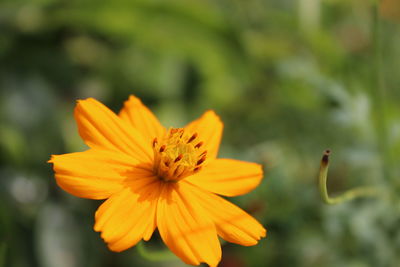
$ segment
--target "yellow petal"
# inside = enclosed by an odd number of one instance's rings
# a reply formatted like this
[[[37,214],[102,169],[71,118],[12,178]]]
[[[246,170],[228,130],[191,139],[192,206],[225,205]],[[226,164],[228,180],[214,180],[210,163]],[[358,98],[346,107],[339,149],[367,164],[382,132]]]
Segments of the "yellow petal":
[[[261,238],[266,236],[266,231],[262,225],[255,219],[237,206],[222,198],[212,193],[193,186],[192,192],[197,199],[197,202],[201,204],[204,209],[209,213],[209,215],[215,223],[219,235],[228,242],[236,243],[241,245],[248,246],[256,245]]]
[[[217,266],[221,258],[221,250],[214,223],[208,217],[206,213],[193,196],[190,189],[186,184],[176,183],[165,183],[158,203],[157,212],[157,225],[161,236],[165,244],[179,257],[187,264],[198,265],[202,262],[209,264],[211,266]]]
[[[142,134],[146,141],[152,141],[155,137],[159,138],[163,136],[166,130],[160,123],[153,113],[142,103],[140,99],[132,95],[124,104],[123,108],[119,114],[120,118],[130,124]]]
[[[223,124],[219,117],[215,113],[215,112],[210,110],[206,112],[198,119],[185,126],[185,130],[191,133],[197,133],[199,138],[203,143],[204,149],[207,150],[207,157],[211,159],[216,158],[218,153],[219,147],[221,141],[223,129]]]
[[[156,177],[148,178],[138,179],[135,187],[127,187],[118,193],[112,196],[100,206],[96,213],[95,218],[96,222],[94,227],[95,231],[101,232],[101,236],[108,245],[110,250],[118,252],[125,250],[137,244],[142,239],[149,240],[156,227],[156,221],[155,219],[157,203],[160,193],[160,182]]]
[[[95,199],[103,199],[107,198],[112,194],[122,189],[124,181],[129,173],[133,171],[135,164],[139,164],[137,160],[127,155],[112,151],[90,149],[84,152],[80,152],[61,155],[53,155],[49,162],[53,163],[53,167],[55,172],[55,177],[58,185],[67,192],[79,197]]]
[[[151,142],[145,140],[141,134],[129,124],[124,121],[104,105],[92,98],[89,98],[85,100],[79,100],[75,110],[75,116],[78,126],[79,134],[88,146],[92,148],[96,148],[120,151],[142,161],[151,161],[153,152],[152,151]]]
[[[200,171],[196,174],[188,177],[185,180],[208,191],[227,196],[235,196],[247,193],[259,185],[262,179],[263,173],[261,165],[254,163],[229,159],[216,159],[211,161]]]

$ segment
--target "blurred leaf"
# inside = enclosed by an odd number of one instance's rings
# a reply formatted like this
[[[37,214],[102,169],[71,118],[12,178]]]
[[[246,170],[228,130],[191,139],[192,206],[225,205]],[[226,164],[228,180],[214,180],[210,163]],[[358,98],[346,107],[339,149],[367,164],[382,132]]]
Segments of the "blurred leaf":
[[[82,258],[85,253],[81,241],[79,237],[78,224],[71,215],[67,211],[56,204],[52,203],[44,206],[38,217],[38,221],[36,231],[37,240],[36,241],[36,249],[39,259],[40,265],[44,267],[50,267],[54,266],[63,267],[74,267],[85,266]]]
[[[5,267],[6,258],[7,244],[5,242],[1,242],[0,245],[0,267]]]
[[[0,130],[0,145],[1,149],[5,156],[8,160],[7,161],[11,163],[15,163],[19,164],[23,162],[25,155],[25,151],[26,143],[24,138],[21,133],[14,128],[10,126],[3,124]]]
[[[398,22],[400,22],[400,2],[396,0],[380,0],[379,8],[380,14],[383,18],[393,21]]]

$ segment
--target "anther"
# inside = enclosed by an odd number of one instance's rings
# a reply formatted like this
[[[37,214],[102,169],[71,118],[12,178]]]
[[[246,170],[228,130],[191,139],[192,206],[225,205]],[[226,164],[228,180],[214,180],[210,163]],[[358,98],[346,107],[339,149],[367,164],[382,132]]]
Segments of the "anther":
[[[203,144],[203,142],[198,142],[200,143],[196,144],[195,148],[200,148]]]
[[[194,133],[187,142],[188,143],[192,142],[197,136],[199,134],[195,133]]]
[[[154,152],[154,173],[162,180],[168,182],[176,182],[199,171],[202,167],[207,158],[207,151],[203,149],[204,143],[199,140],[198,133],[194,132],[190,134],[182,128],[170,128],[166,136],[161,141],[156,138],[152,139],[152,144]]]
[[[164,152],[166,148],[165,144],[164,146],[163,144],[160,148],[159,152]]]
[[[175,163],[179,161],[183,158],[183,154],[182,154],[178,155],[178,156],[174,161]]]
[[[202,163],[206,160],[206,155],[203,155],[202,158],[197,161],[196,165],[200,165]]]
[[[170,129],[170,136],[172,136],[179,130],[177,129],[174,128]]]

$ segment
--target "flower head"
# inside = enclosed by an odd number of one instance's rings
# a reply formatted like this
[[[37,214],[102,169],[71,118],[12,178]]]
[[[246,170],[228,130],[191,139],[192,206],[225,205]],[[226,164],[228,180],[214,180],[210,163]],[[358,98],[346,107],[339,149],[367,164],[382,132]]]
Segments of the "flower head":
[[[66,191],[78,197],[94,199],[108,199],[96,210],[94,230],[99,232],[112,251],[123,251],[135,245],[141,240],[149,241],[153,232],[157,228],[165,244],[187,264],[197,265],[203,262],[215,267],[221,259],[221,249],[218,236],[230,242],[246,246],[255,245],[261,237],[266,236],[266,230],[250,215],[218,195],[235,196],[247,193],[256,187],[262,179],[262,168],[258,164],[229,159],[218,159],[217,154],[222,134],[223,125],[219,118],[213,111],[209,111],[183,128],[164,128],[153,114],[138,98],[131,96],[118,115],[93,98],[78,101],[75,111],[75,117],[80,135],[90,149],[86,151],[60,155],[53,155],[49,162],[53,163],[57,184]]]

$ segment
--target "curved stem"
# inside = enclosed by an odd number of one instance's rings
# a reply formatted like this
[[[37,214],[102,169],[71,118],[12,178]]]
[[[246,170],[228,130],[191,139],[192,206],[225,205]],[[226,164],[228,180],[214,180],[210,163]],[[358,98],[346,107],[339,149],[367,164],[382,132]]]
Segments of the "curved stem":
[[[165,249],[166,250],[154,251],[149,251],[144,244],[143,240],[136,245],[136,246],[139,253],[144,259],[151,261],[165,261],[177,259],[175,255],[169,250]]]
[[[380,194],[379,188],[375,187],[358,187],[347,191],[338,196],[334,197],[329,197],[327,187],[327,181],[329,162],[329,157],[331,153],[330,150],[326,150],[323,155],[320,166],[319,177],[318,181],[319,183],[319,188],[320,194],[324,203],[333,205],[352,200],[353,199],[361,197],[365,197],[376,196]]]

